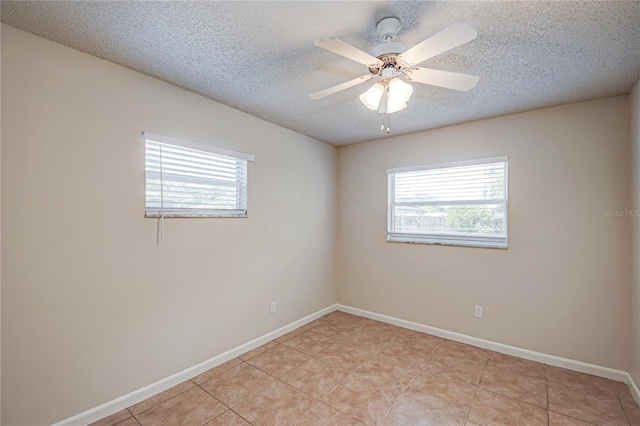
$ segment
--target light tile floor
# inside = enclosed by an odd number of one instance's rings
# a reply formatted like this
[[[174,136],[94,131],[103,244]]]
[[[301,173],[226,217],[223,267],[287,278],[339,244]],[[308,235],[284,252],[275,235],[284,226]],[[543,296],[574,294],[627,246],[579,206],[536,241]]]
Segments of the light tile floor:
[[[171,425],[411,425],[640,425],[640,410],[626,384],[521,359],[336,311],[157,395],[95,423],[102,426]]]

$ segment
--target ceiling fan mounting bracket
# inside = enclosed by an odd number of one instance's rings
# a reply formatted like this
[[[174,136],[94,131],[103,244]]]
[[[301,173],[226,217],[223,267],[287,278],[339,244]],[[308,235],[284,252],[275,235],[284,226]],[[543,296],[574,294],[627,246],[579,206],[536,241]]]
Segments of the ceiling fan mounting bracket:
[[[395,17],[387,17],[382,19],[377,23],[376,27],[379,35],[384,42],[389,42],[393,41],[396,37],[401,28],[401,23],[399,19]]]

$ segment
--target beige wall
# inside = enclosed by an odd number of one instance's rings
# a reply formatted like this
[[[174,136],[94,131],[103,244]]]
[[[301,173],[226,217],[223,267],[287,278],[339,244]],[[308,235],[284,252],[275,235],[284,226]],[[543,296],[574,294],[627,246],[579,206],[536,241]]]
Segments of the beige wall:
[[[3,25],[2,30],[2,304],[2,424],[43,424],[58,421],[108,401],[198,363],[337,302],[336,237],[337,149],[138,73]],[[255,154],[257,160],[249,165],[249,219],[166,219],[166,243],[156,246],[156,221],[144,218],[144,150],[139,131],[144,130]],[[278,313],[269,315],[270,301],[277,301]]]
[[[640,218],[632,218],[632,279],[631,306],[631,334],[630,373],[636,385],[640,386]],[[631,133],[632,159],[632,182],[631,191],[632,209],[640,211],[640,81],[635,84],[630,96]]]
[[[2,316],[1,309],[1,287],[2,289],[1,282],[1,243],[0,245],[0,332],[1,330],[1,320]],[[1,364],[2,366],[1,357],[2,352],[1,347],[1,337],[0,339],[0,401],[2,401],[1,390],[1,381],[2,383],[1,374]],[[0,196],[0,242],[1,240],[1,195]],[[0,189],[1,187],[1,154],[0,156]],[[1,402],[0,405],[0,424],[2,419],[1,410]],[[1,88],[1,71],[0,74],[0,93],[2,93]],[[1,152],[1,129],[0,131],[0,154]],[[0,124],[1,122],[1,101],[0,103]],[[0,30],[0,47],[1,45],[1,32]],[[0,71],[1,69],[1,54],[0,56]],[[1,188],[0,193],[1,194]]]
[[[627,371],[629,365],[630,281],[630,219],[626,217],[606,217],[605,210],[629,210],[630,173],[628,96],[550,108],[344,147],[339,150],[339,303],[514,346]],[[509,249],[503,250],[392,243],[386,242],[387,193],[385,168],[489,157],[509,155]],[[474,305],[484,306],[484,319],[474,319]]]

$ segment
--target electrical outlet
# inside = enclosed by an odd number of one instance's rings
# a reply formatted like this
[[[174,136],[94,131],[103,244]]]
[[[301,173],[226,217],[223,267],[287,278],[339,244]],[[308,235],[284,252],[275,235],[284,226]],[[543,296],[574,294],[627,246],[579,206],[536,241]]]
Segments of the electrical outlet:
[[[270,314],[272,314],[276,313],[276,302],[271,302],[270,305]]]
[[[483,308],[480,306],[475,306],[475,317],[478,318],[482,318],[483,316]]]

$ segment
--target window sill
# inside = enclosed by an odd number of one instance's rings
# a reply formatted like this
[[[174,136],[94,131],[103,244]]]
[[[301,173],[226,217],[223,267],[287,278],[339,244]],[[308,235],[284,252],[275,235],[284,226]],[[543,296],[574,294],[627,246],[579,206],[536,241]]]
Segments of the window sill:
[[[202,215],[195,214],[191,215],[185,214],[164,214],[164,215],[152,213],[146,213],[144,217],[147,218],[160,218],[162,217],[166,219],[183,218],[189,219],[196,218],[246,218],[249,216],[246,214],[232,214],[234,215],[226,214],[221,214],[217,215],[213,214]]]
[[[422,236],[408,235],[401,235],[387,234],[387,242],[398,243],[423,244],[430,245],[453,246],[462,247],[479,248],[496,249],[507,250],[508,248],[506,241],[497,241],[493,240],[487,241],[478,241],[459,239],[435,238]]]

